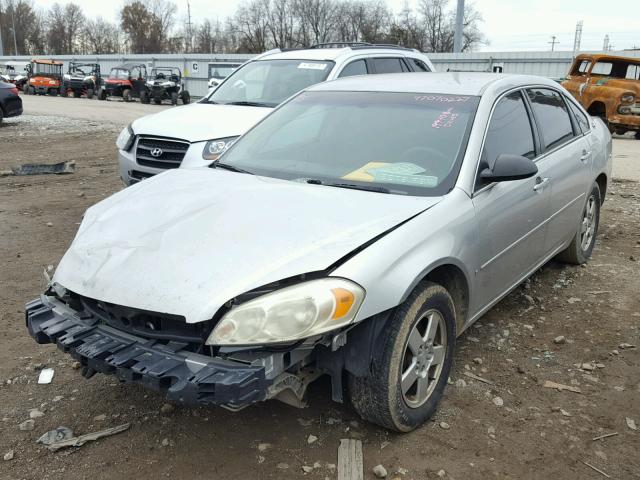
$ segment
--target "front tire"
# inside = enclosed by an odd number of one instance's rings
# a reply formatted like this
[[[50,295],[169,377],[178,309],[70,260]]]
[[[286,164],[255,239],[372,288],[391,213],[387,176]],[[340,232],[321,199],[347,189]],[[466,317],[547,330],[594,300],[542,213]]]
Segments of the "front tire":
[[[132,97],[131,96],[131,90],[129,89],[125,89],[122,93],[122,97],[124,102],[130,102]]]
[[[349,376],[349,397],[354,408],[363,419],[391,430],[407,432],[417,428],[433,415],[442,396],[452,367],[456,335],[455,308],[451,297],[445,288],[432,282],[422,282],[395,311],[381,335],[384,335],[380,348],[376,351],[369,373],[362,377]]]
[[[184,106],[190,103],[190,95],[188,91],[183,91],[181,94],[181,98]]]
[[[601,196],[598,184],[594,183],[588,196],[581,217],[580,223],[578,229],[569,246],[557,256],[558,260],[567,263],[579,265],[587,262],[591,255],[594,247],[599,224],[599,219],[601,203]]]

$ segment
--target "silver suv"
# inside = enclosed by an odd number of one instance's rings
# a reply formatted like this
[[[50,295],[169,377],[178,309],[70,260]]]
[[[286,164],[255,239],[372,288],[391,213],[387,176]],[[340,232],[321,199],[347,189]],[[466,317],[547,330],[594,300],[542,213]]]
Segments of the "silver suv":
[[[330,43],[303,49],[269,51],[249,61],[235,71],[214,90],[199,102],[183,108],[167,110],[138,119],[122,131],[116,142],[119,150],[120,177],[128,185],[172,168],[206,166],[214,160],[240,136],[290,96],[314,84],[342,77],[368,74],[434,71],[433,65],[425,55],[416,50],[389,45],[377,45],[358,43]]]

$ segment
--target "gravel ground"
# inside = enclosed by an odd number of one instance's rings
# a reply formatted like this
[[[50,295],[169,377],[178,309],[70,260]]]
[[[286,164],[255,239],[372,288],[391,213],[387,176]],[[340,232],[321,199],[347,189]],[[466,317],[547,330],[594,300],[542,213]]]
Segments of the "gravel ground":
[[[50,345],[37,346],[24,329],[23,303],[42,293],[42,269],[57,263],[72,239],[85,209],[120,188],[113,142],[122,123],[95,119],[113,104],[84,99],[48,99],[74,106],[83,102],[95,110],[92,118],[60,119],[53,110],[12,120],[0,127],[0,171],[24,162],[75,160],[78,172],[66,176],[0,177],[0,445],[0,479],[102,479],[142,477],[276,479],[335,479],[336,450],[342,437],[362,440],[366,479],[374,478],[373,468],[381,463],[392,479],[598,479],[609,478],[640,479],[640,431],[630,427],[640,425],[640,213],[640,183],[628,180],[612,182],[602,213],[600,233],[592,261],[581,268],[550,262],[488,313],[459,339],[455,368],[436,418],[411,434],[397,435],[362,422],[348,406],[331,403],[328,382],[322,379],[311,387],[308,409],[299,410],[277,402],[264,403],[237,413],[211,408],[184,408],[168,405],[159,394],[100,375],[86,381],[78,373],[71,358]],[[72,449],[52,453],[34,441],[49,429],[64,425],[81,434],[126,423],[132,424],[126,432]],[[51,385],[37,385],[38,372],[47,366],[56,370]],[[580,393],[544,388],[547,380],[579,389]],[[637,165],[640,161],[640,142],[629,142],[630,156]],[[32,430],[21,430],[18,425],[33,419]],[[493,382],[489,385],[469,377],[479,375]],[[592,438],[615,433],[598,441]]]

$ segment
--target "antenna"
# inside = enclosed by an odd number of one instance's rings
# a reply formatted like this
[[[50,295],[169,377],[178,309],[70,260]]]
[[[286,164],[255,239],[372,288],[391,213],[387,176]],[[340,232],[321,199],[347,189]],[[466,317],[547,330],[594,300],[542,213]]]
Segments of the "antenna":
[[[576,27],[574,39],[573,54],[574,58],[580,49],[580,47],[583,25],[583,21],[581,20],[577,22]]]
[[[560,43],[560,42],[555,39],[558,38],[554,35],[551,36],[552,40],[551,42],[546,42],[550,44],[551,44],[551,51],[553,52],[555,48],[555,44]]]

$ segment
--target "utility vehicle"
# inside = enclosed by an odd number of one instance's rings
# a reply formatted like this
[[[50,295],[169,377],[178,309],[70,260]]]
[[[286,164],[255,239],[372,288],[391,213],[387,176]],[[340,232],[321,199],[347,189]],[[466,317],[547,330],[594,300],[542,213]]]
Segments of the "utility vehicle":
[[[100,71],[100,65],[97,63],[88,63],[70,62],[67,73],[63,77],[63,84],[61,92],[63,96],[73,95],[73,97],[78,98],[84,95],[91,100],[98,92],[102,83],[102,79]]]
[[[26,67],[27,76],[28,78],[23,87],[23,92],[27,94],[37,94],[44,95],[48,94],[54,96],[59,94],[62,84],[62,71],[63,63],[57,60],[39,59],[33,59]]]
[[[141,102],[146,103],[147,95],[147,89],[146,85],[147,71],[145,64],[138,64],[128,63],[112,68],[108,77],[104,82],[100,89],[99,100],[105,100],[111,97],[121,97],[123,101],[128,102],[135,98],[140,98]]]
[[[157,104],[161,104],[163,100],[170,100],[172,105],[177,105],[179,98],[185,105],[190,103],[190,95],[188,91],[184,89],[184,83],[183,83],[180,69],[176,67],[156,67],[152,69],[151,75],[146,84],[148,90],[147,93],[146,103],[149,103],[151,99]]]

